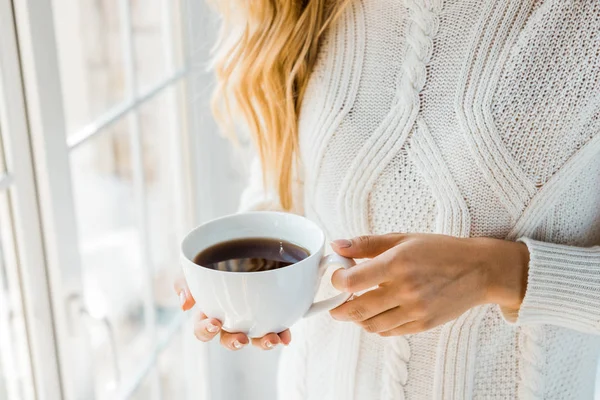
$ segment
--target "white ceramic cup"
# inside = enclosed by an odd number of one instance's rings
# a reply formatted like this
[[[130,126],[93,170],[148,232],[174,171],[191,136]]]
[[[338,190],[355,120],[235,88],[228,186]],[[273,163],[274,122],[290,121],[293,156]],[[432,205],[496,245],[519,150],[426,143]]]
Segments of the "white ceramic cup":
[[[335,308],[349,299],[352,294],[342,293],[325,300],[314,302],[316,292],[326,269],[335,265],[346,269],[355,265],[354,261],[334,253],[324,257],[325,235],[315,223],[301,216],[278,212],[248,212],[236,214],[213,220],[197,227],[186,236],[181,245],[181,261],[186,279],[192,295],[201,309],[207,316],[221,320],[224,331],[245,333],[252,338],[261,337],[270,332],[278,333],[290,327],[301,318]],[[215,270],[199,266],[193,262],[194,257],[203,250],[217,243],[240,238],[273,238],[287,241],[305,248],[310,252],[310,256],[294,264],[279,269],[255,272],[232,272]]]

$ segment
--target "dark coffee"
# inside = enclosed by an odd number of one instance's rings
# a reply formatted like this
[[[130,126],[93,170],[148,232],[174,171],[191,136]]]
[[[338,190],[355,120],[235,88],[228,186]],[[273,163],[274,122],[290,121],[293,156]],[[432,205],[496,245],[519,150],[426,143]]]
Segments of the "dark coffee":
[[[197,264],[204,267],[222,271],[239,272],[252,272],[272,270],[288,266],[307,258],[310,254],[307,250],[299,246],[283,240],[267,238],[242,238],[219,243],[212,246],[202,251],[192,260]]]

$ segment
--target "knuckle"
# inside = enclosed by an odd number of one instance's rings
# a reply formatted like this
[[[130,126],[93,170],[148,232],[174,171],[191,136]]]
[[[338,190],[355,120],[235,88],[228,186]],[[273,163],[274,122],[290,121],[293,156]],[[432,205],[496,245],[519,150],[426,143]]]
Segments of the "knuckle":
[[[366,249],[370,248],[371,242],[371,237],[367,235],[362,235],[358,237],[357,240],[359,244],[362,248]]]
[[[421,331],[426,331],[431,329],[436,326],[435,325],[432,320],[428,319],[424,319],[426,320],[421,320],[419,324],[418,325],[418,329]]]
[[[379,325],[376,321],[372,320],[368,320],[363,323],[362,324],[363,329],[368,332],[370,333],[374,333],[378,331],[379,329]]]
[[[421,293],[420,286],[412,275],[407,275],[403,277],[403,289],[404,295],[407,299],[419,303],[421,298]]]
[[[342,281],[342,286],[345,291],[353,291],[354,287],[355,289],[356,279],[355,275],[350,272],[348,272],[344,274]]]
[[[206,337],[208,336],[204,333],[202,328],[196,327],[194,330],[194,334],[197,339],[203,342],[207,342],[211,340],[213,338],[209,337]]]
[[[383,253],[380,257],[379,272],[380,276],[382,279],[386,279],[392,276],[393,274],[393,270],[392,266],[393,262],[390,258],[385,256]]]
[[[356,305],[350,309],[348,314],[349,318],[353,321],[362,321],[364,318],[365,314],[365,310],[362,306]]]
[[[395,262],[396,262],[404,266],[406,266],[412,264],[412,256],[410,252],[403,249],[399,249],[395,254],[394,256]]]
[[[426,301],[419,300],[413,305],[412,310],[415,316],[422,317],[427,315],[429,310],[429,307]]]
[[[228,347],[228,342],[227,344],[226,336],[222,334],[220,337],[220,344],[225,347]]]
[[[411,303],[409,302],[415,303],[419,301],[419,293],[415,285],[410,282],[409,280],[403,282],[403,287],[401,292],[401,296],[405,301]]]

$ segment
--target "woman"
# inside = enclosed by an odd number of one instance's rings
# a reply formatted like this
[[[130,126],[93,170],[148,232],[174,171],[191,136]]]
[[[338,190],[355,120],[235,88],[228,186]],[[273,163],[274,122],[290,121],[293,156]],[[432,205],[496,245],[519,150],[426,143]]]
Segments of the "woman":
[[[294,330],[293,344],[284,350],[280,377],[281,399],[592,399],[600,332],[600,7],[599,1],[468,0],[234,1],[220,1],[224,29],[215,64],[218,78],[217,107],[223,117],[241,114],[254,139],[268,189],[262,190],[259,176],[244,197],[243,208],[292,210],[319,223],[333,241],[333,251],[366,261],[347,271],[336,271],[331,282],[338,289],[360,295],[326,315],[303,321]],[[204,342],[221,333],[221,344],[233,350],[250,343],[244,335],[220,332],[221,322],[200,315],[195,335]],[[291,342],[290,331],[251,341],[264,349]],[[194,302],[182,282],[176,286],[185,310]]]

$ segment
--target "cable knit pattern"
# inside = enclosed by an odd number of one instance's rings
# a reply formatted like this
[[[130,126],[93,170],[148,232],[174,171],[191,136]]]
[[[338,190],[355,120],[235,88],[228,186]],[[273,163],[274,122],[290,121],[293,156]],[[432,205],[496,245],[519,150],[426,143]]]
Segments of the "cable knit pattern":
[[[433,52],[433,39],[437,33],[439,23],[437,15],[441,10],[442,0],[406,0],[405,4],[409,11],[409,20],[406,38],[406,50],[402,77],[397,94],[397,105],[410,115],[403,128],[399,123],[396,128],[402,128],[405,133],[400,137],[405,137],[413,127],[419,107],[419,94],[424,87],[426,82],[427,72],[426,67]],[[385,399],[405,399],[404,386],[408,378],[408,369],[407,364],[410,357],[410,345],[407,339],[403,337],[392,339],[391,348],[385,363],[384,371],[387,375],[384,379]],[[368,156],[362,161],[369,166],[376,166],[372,171],[367,170],[363,176],[367,177],[366,186],[370,189],[378,176],[403,144],[402,140],[392,141],[395,137],[396,130],[387,132],[392,136],[387,138],[383,136],[388,142],[378,151],[383,154],[383,159],[370,160]],[[355,187],[350,186],[346,190],[362,197],[359,203],[353,202],[348,206],[358,210],[363,210],[360,221],[356,222],[355,229],[364,231],[369,228],[367,224],[368,218],[365,205],[368,192],[363,186],[359,192]],[[353,179],[351,183],[359,184],[361,179]]]
[[[408,378],[408,368],[407,364],[410,358],[410,346],[406,337],[389,338],[390,351],[386,355],[385,373],[382,398],[393,400],[402,400],[406,399],[403,386],[406,385]]]
[[[376,180],[404,144],[412,129],[419,111],[420,103],[419,95],[425,85],[427,77],[427,65],[433,52],[433,39],[437,32],[439,24],[437,16],[441,9],[442,0],[406,0],[405,4],[409,11],[408,16],[409,20],[407,25],[405,58],[397,87],[395,102],[389,113],[376,130],[366,141],[348,169],[340,190],[339,204],[349,231],[357,235],[368,231],[368,195]]]
[[[545,350],[543,347],[544,329],[539,326],[525,328],[521,330],[519,338],[519,346],[522,357],[519,371],[520,375],[520,380],[518,390],[519,399],[526,400],[544,399],[544,391],[545,379],[543,372],[545,357]]]
[[[406,0],[405,3],[409,11],[409,16],[410,20],[406,42],[407,48],[405,57],[405,61],[402,68],[404,72],[399,86],[398,99],[400,103],[413,100],[414,96],[419,94],[426,84],[427,74],[426,66],[430,60],[434,48],[433,39],[437,34],[439,25],[438,14],[441,10],[442,6],[442,0]]]
[[[520,310],[503,310],[493,305],[478,306],[442,326],[409,337],[383,338],[360,331],[355,324],[335,322],[326,314],[303,321],[281,362],[280,399],[326,400],[431,399],[593,399],[596,362],[600,356],[600,2],[591,0],[502,0],[351,0],[348,8],[327,33],[307,89],[299,122],[300,155],[302,164],[294,190],[297,210],[321,225],[330,240],[364,234],[390,232],[432,232],[464,237],[484,236],[525,242],[530,252],[528,286]],[[279,208],[278,199],[271,193],[265,194],[256,178],[244,197],[246,207],[261,209]]]

